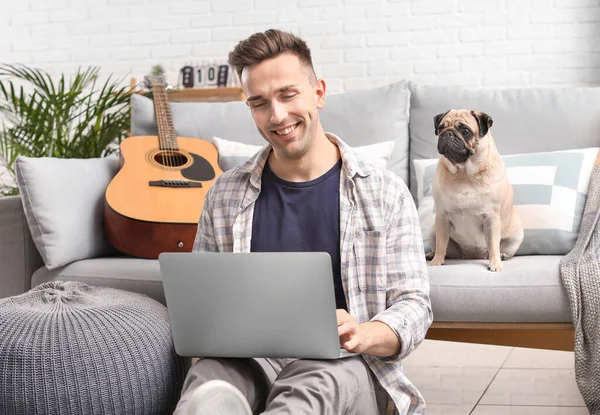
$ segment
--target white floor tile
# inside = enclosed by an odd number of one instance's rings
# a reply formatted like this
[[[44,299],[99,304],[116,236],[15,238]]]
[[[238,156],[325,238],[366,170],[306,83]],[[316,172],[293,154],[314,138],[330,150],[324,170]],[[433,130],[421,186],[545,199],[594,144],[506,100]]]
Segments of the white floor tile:
[[[469,415],[473,409],[473,405],[462,405],[440,404],[431,404],[427,403],[426,415]]]
[[[404,371],[406,375],[416,386],[420,390],[428,404],[439,404],[474,405],[481,397],[486,388],[490,383],[498,369],[479,368],[438,367],[434,368],[427,367],[407,366]]]
[[[589,415],[589,411],[584,407],[559,407],[537,406],[498,406],[478,405],[472,413],[472,415]]]
[[[405,366],[432,367],[463,367],[486,368],[500,368],[503,363],[512,350],[512,347],[475,344],[430,340],[425,340],[419,347],[404,360]]]
[[[543,406],[586,406],[577,387],[575,380],[574,370],[562,369],[550,369],[546,370],[532,369],[506,369],[502,368],[481,400],[481,405],[520,405]]]
[[[574,352],[546,350],[523,348],[514,348],[506,361],[502,367],[507,368],[545,369],[574,369]]]

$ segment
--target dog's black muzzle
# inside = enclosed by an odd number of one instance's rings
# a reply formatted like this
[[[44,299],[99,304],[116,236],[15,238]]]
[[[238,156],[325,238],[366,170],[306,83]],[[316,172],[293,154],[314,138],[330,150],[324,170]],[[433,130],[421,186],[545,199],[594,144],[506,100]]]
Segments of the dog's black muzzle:
[[[451,130],[447,130],[440,133],[437,146],[438,152],[455,163],[464,163],[473,152],[466,144],[464,140],[456,135]]]

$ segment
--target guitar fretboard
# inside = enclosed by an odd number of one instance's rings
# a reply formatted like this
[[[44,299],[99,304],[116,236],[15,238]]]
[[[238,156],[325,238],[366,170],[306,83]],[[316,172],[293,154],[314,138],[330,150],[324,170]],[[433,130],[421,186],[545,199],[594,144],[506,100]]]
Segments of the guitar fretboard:
[[[161,150],[179,150],[170,107],[164,85],[160,84],[154,84],[153,89],[154,105],[158,130],[159,141]]]

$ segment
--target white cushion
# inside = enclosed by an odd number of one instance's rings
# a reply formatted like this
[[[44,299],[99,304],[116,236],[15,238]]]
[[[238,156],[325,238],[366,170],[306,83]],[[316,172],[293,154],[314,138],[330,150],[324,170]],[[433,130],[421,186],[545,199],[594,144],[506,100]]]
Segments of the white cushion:
[[[217,147],[219,158],[219,166],[224,172],[242,164],[264,147],[263,146],[239,143],[239,142],[229,140],[218,137],[212,137],[210,141]],[[379,167],[387,168],[395,145],[395,141],[387,141],[374,144],[362,146],[356,146],[352,148],[367,162]]]
[[[514,205],[521,219],[524,230],[524,239],[516,255],[565,255],[572,249],[576,241],[585,205],[590,178],[598,152],[598,146],[586,149],[509,155],[502,156],[506,166],[508,178],[514,188]],[[430,231],[434,222],[435,207],[432,194],[432,185],[439,158],[414,160],[415,174],[417,189],[418,210],[426,251],[430,251],[428,240]]]
[[[47,268],[54,269],[77,260],[107,255],[114,251],[105,239],[103,228],[103,212],[105,191],[118,169],[118,158],[114,156],[103,158],[77,159],[51,158],[46,157],[34,158],[19,156],[16,162],[17,183],[20,191],[26,217],[34,242],[40,253]]]

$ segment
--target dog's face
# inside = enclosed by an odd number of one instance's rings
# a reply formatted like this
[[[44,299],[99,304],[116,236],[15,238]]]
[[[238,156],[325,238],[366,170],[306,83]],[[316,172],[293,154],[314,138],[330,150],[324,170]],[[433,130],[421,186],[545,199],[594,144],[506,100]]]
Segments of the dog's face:
[[[434,116],[435,133],[438,137],[438,152],[454,163],[462,163],[466,162],[468,158],[477,152],[478,145],[481,139],[485,137],[493,123],[492,117],[482,112],[470,110],[450,110],[445,113]]]

